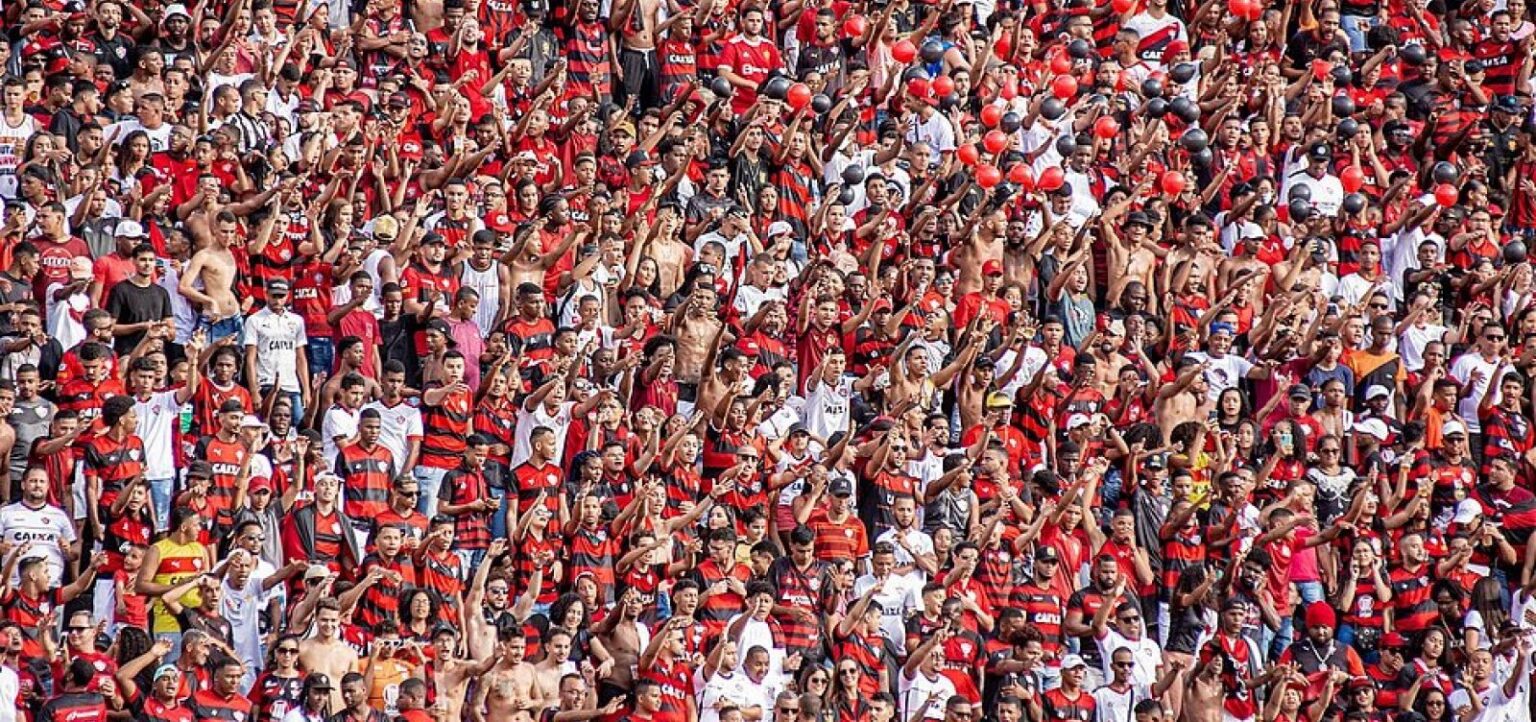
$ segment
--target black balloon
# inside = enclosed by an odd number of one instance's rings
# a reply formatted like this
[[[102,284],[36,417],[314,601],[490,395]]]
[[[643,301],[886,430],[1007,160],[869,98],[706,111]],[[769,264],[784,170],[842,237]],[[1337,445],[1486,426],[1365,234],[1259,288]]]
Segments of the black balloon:
[[[762,94],[769,99],[780,101],[784,100],[792,83],[787,77],[781,76],[777,76],[767,81],[762,87]]]
[[[1453,184],[1457,182],[1459,178],[1459,171],[1455,165],[1447,161],[1439,161],[1432,167],[1432,178],[1436,184]]]
[[[1517,240],[1513,240],[1503,247],[1503,257],[1504,261],[1508,266],[1525,262],[1527,258],[1527,248],[1523,241]]]
[[[937,40],[929,40],[922,45],[920,49],[920,56],[925,63],[936,63],[940,61],[944,54],[945,50],[941,42]]]
[[[1064,116],[1066,112],[1066,106],[1062,101],[1054,97],[1049,97],[1042,102],[1040,108],[1040,114],[1048,120],[1057,120]]]
[[[1208,147],[1209,139],[1207,133],[1203,130],[1197,127],[1191,128],[1184,132],[1179,141],[1181,146],[1187,151],[1193,153],[1206,149]]]
[[[1350,68],[1342,64],[1333,66],[1331,73],[1336,88],[1341,88],[1349,86],[1353,83],[1353,74]]]
[[[1291,201],[1299,199],[1311,201],[1312,197],[1312,192],[1310,186],[1303,184],[1297,184],[1290,187],[1286,198]]]
[[[819,114],[825,114],[832,108],[833,104],[830,98],[824,94],[815,94],[811,101],[811,107],[813,111]]]
[[[1342,203],[1342,209],[1347,213],[1352,215],[1357,214],[1364,210],[1366,204],[1366,200],[1365,196],[1359,193],[1351,193],[1344,196]]]
[[[1200,111],[1198,106],[1187,98],[1181,96],[1170,101],[1168,110],[1185,123],[1194,123],[1199,119]]]
[[[940,99],[940,109],[946,112],[960,105],[961,101],[959,97],[952,93]],[[814,107],[814,98],[813,100],[813,109]]]
[[[1345,118],[1338,123],[1337,130],[1337,134],[1341,141],[1347,141],[1353,138],[1359,131],[1360,127],[1358,121],[1352,118]]]
[[[1334,115],[1340,117],[1346,117],[1354,114],[1356,110],[1356,106],[1353,100],[1347,95],[1335,95],[1332,99],[1332,110]]]
[[[1194,167],[1202,170],[1210,167],[1214,160],[1214,153],[1208,146],[1198,151],[1190,154],[1190,161]]]
[[[1163,84],[1156,78],[1148,78],[1141,84],[1141,94],[1146,98],[1157,98],[1162,96],[1164,92]]]
[[[1398,53],[1399,57],[1407,64],[1416,66],[1423,65],[1427,59],[1426,49],[1420,44],[1410,44],[1402,47]]]
[[[1021,128],[1022,122],[1021,116],[1017,112],[1009,111],[1004,114],[999,122],[1000,129],[1006,133],[1015,133]],[[1060,117],[1059,113],[1056,117],[1049,117],[1053,120]],[[1046,112],[1043,107],[1042,113]],[[1055,102],[1060,103],[1059,99]],[[1062,112],[1065,112],[1063,107]]]
[[[1313,207],[1309,200],[1301,198],[1294,198],[1287,204],[1292,222],[1305,222],[1313,215]]]
[[[1064,157],[1072,155],[1077,150],[1078,145],[1075,139],[1069,135],[1061,135],[1055,143],[1055,148],[1059,155]]]
[[[850,165],[845,167],[841,174],[845,186],[852,186],[864,182],[865,174],[863,167],[858,165]]]
[[[922,67],[910,66],[903,71],[902,78],[903,83],[904,83],[916,78],[928,79],[928,74]]]
[[[1156,98],[1147,102],[1144,108],[1147,115],[1152,118],[1157,119],[1161,118],[1167,114],[1169,107],[1168,102],[1161,98]]]
[[[734,88],[730,82],[724,77],[717,77],[711,82],[710,89],[715,96],[722,98],[728,98],[732,96],[734,92]]]
[[[846,206],[852,204],[855,198],[855,192],[850,188],[844,188],[840,193],[837,200],[838,204]]]
[[[1175,82],[1180,83],[1186,83],[1193,79],[1197,69],[1195,63],[1177,63],[1169,70],[1169,78]]]
[[[1079,38],[1070,42],[1067,47],[1068,54],[1074,59],[1083,60],[1090,58],[1093,54],[1093,46],[1086,40]]]

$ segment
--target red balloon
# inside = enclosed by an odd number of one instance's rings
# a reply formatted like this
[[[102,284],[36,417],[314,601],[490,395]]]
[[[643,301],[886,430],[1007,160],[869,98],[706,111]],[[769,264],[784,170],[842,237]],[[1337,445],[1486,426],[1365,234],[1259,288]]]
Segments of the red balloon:
[[[1040,175],[1036,183],[1036,187],[1040,190],[1046,192],[1053,192],[1059,189],[1064,185],[1065,181],[1064,171],[1058,166],[1053,166],[1044,170]]]
[[[984,136],[983,143],[986,149],[989,153],[996,154],[1000,153],[1008,147],[1009,141],[1007,134],[999,130],[991,130]]]
[[[1251,21],[1259,20],[1263,15],[1265,8],[1265,4],[1263,0],[1248,0],[1245,7],[1245,13],[1241,17],[1246,20]]]
[[[1009,181],[1017,185],[1026,192],[1030,192],[1034,189],[1035,183],[1035,179],[1032,170],[1027,164],[1021,162],[1014,165],[1008,174]]]
[[[862,36],[865,32],[867,28],[867,23],[864,17],[860,15],[851,15],[843,22],[843,32],[846,38],[851,39],[856,39]]]
[[[979,160],[980,154],[975,144],[966,144],[959,147],[957,151],[957,156],[962,163],[968,166],[974,166]]]
[[[1455,205],[1459,198],[1459,194],[1456,188],[1452,185],[1447,183],[1437,186],[1434,190],[1434,196],[1438,204],[1443,207],[1450,207]]]
[[[1006,83],[999,88],[999,96],[1004,100],[1011,101],[1017,96],[1018,90],[1014,84],[1010,83]]]
[[[1001,36],[995,42],[993,48],[994,54],[1000,58],[1007,58],[1010,54],[1012,49],[1010,39],[1006,36]]]
[[[894,44],[891,49],[891,54],[894,59],[903,64],[910,63],[917,56],[917,48],[910,40],[902,39]]]
[[[805,107],[810,103],[813,94],[809,87],[803,83],[794,83],[786,93],[786,101],[793,110],[799,110]]]
[[[926,98],[929,94],[931,87],[929,81],[923,78],[914,78],[908,81],[907,88],[908,93],[918,98]]]
[[[1078,91],[1078,84],[1076,79],[1070,75],[1058,75],[1052,82],[1052,91],[1055,96],[1064,101],[1070,99],[1076,95]]]
[[[945,76],[939,76],[931,82],[932,89],[937,96],[941,98],[951,95],[955,90],[955,84],[952,78]]]
[[[1050,60],[1050,67],[1053,72],[1059,75],[1070,72],[1072,68],[1072,60],[1069,56],[1062,52],[1057,52]]]
[[[990,104],[983,107],[980,113],[980,120],[985,127],[994,128],[998,125],[1004,113],[1001,106],[994,104]]]
[[[1251,4],[1252,0],[1229,0],[1229,12],[1233,15],[1240,18],[1246,19],[1250,11],[1249,7]]]
[[[1186,186],[1186,179],[1182,174],[1176,171],[1169,171],[1163,175],[1160,182],[1160,186],[1164,194],[1172,196],[1178,194],[1183,191]]]
[[[989,164],[984,164],[977,167],[975,171],[975,177],[977,182],[982,188],[987,189],[993,188],[1001,182],[1002,178],[1001,172],[995,167]]]
[[[1366,178],[1361,168],[1352,165],[1343,169],[1340,175],[1341,184],[1346,193],[1353,193],[1359,191],[1365,184]]]
[[[1095,121],[1093,128],[1093,132],[1097,137],[1107,139],[1115,137],[1119,132],[1120,129],[1118,124],[1112,117],[1104,116]]]
[[[1134,8],[1135,4],[1134,0],[1112,0],[1111,4],[1115,13],[1123,15],[1130,12]]]

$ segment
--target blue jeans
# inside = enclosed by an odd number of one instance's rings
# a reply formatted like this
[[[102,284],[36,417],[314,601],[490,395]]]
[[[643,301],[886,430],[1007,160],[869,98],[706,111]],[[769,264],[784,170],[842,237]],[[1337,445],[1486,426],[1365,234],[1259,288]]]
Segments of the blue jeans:
[[[489,490],[490,496],[499,501],[499,507],[491,519],[490,530],[492,538],[508,538],[508,526],[507,521],[511,504],[515,502],[515,497],[509,496],[503,488],[492,486]]]
[[[478,549],[470,550],[460,549],[455,551],[461,562],[461,573],[463,573],[466,581],[472,579],[476,573],[480,565],[486,561],[487,549]]]
[[[413,473],[418,482],[420,496],[418,500],[418,511],[430,519],[436,514],[438,503],[438,497],[442,482],[447,470],[418,465],[414,468]]]
[[[1367,39],[1368,32],[1379,24],[1378,18],[1372,16],[1342,15],[1340,19],[1340,26],[1348,38],[1351,53],[1360,53],[1365,52],[1369,49]]]
[[[199,314],[197,328],[207,331],[207,339],[210,344],[227,337],[234,336],[238,338],[243,332],[243,316],[238,315],[212,323],[208,316]]]
[[[175,477],[160,479],[149,479],[149,486],[152,504],[155,516],[155,527],[157,531],[166,531],[169,526],[169,519],[175,482]]]
[[[1306,581],[1304,582],[1295,582],[1304,605],[1324,600],[1324,589],[1321,583],[1317,581]]]
[[[329,376],[334,367],[335,353],[334,339],[327,337],[309,337],[306,352],[307,360],[312,377],[322,371]]]

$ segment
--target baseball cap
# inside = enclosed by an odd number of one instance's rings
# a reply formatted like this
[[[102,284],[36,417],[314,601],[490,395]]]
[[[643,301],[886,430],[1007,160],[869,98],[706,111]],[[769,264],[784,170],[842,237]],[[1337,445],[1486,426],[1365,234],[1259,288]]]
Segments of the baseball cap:
[[[1067,421],[1066,425],[1068,432],[1080,427],[1089,425],[1092,420],[1087,414],[1078,413],[1070,416]]]
[[[1464,525],[1472,522],[1482,515],[1482,507],[1475,499],[1466,498],[1457,503],[1454,514],[1453,523]]]
[[[625,168],[632,170],[639,168],[652,166],[657,163],[644,151],[637,150],[630,153],[625,161]]]
[[[771,238],[780,235],[793,234],[793,228],[787,221],[775,221],[768,226],[765,236]]]
[[[1005,408],[1012,405],[1012,401],[1005,393],[993,391],[986,397],[986,407],[991,408]]]
[[[1080,655],[1074,654],[1067,654],[1062,658],[1061,665],[1061,670],[1069,670],[1079,668],[1083,668],[1087,666],[1085,661]]]
[[[1140,225],[1150,230],[1153,225],[1145,212],[1139,211],[1133,211],[1127,214],[1125,222],[1125,226]]]
[[[1055,547],[1046,545],[1038,548],[1035,553],[1034,557],[1036,562],[1044,561],[1053,562],[1059,562],[1060,558],[1059,553]]]
[[[180,676],[180,670],[171,664],[163,664],[156,669],[153,675],[153,679],[157,681],[162,678],[168,676]]]
[[[1307,385],[1297,383],[1290,386],[1288,393],[1289,398],[1295,400],[1305,399],[1310,400],[1312,396],[1312,391]]]
[[[792,437],[796,435],[809,435],[809,431],[800,423],[794,423],[788,429],[786,435],[788,437]]]
[[[443,319],[434,319],[426,325],[425,330],[429,332],[436,332],[442,334],[451,344],[453,341],[451,327]]]
[[[246,414],[243,419],[240,425],[240,428],[266,428],[267,426],[260,418],[253,414]]]
[[[1381,636],[1378,643],[1379,647],[1385,649],[1406,649],[1409,645],[1408,639],[1402,634],[1395,632],[1391,632]]]
[[[270,477],[262,476],[251,478],[248,487],[248,493],[253,495],[259,492],[274,493],[274,488],[273,482]]]
[[[180,16],[189,20],[191,17],[184,4],[178,3],[167,5],[162,15],[162,22],[168,21],[173,17]]]
[[[280,292],[285,293],[290,290],[290,285],[286,280],[280,279],[272,279],[265,285],[268,293]]]
[[[212,477],[212,466],[207,460],[193,460],[188,467],[187,474],[189,478],[194,477],[208,479]]]
[[[305,680],[305,685],[312,690],[333,690],[334,688],[328,675],[319,672],[309,673]]]
[[[136,238],[141,239],[146,237],[145,231],[142,225],[136,221],[129,220],[125,220],[118,223],[114,229],[114,233],[117,237],[124,238]]]
[[[635,127],[632,122],[626,120],[616,125],[611,132],[623,132],[634,138],[636,135]]]
[[[1358,434],[1369,436],[1375,439],[1379,442],[1384,442],[1390,436],[1390,430],[1384,421],[1378,418],[1369,418],[1356,423],[1353,427],[1353,431]]]
[[[1456,419],[1451,419],[1443,424],[1441,431],[1442,436],[1460,435],[1463,436],[1467,435],[1467,428],[1462,422]]]
[[[372,220],[373,227],[372,232],[374,238],[380,241],[391,242],[395,240],[399,230],[398,222],[392,215],[381,215]]]
[[[329,575],[329,569],[323,564],[309,564],[304,574],[303,579],[307,580],[312,579],[323,579]]]
[[[831,482],[829,490],[831,495],[835,497],[851,497],[853,494],[853,488],[851,482],[845,478],[837,478]]]
[[[996,260],[987,260],[982,267],[983,276],[1004,275],[1004,270],[1002,264]]]
[[[1332,159],[1332,152],[1326,144],[1319,144],[1312,147],[1308,152],[1309,159],[1317,161],[1326,161]]]
[[[1386,398],[1390,397],[1391,393],[1387,388],[1381,385],[1372,385],[1365,390],[1365,400],[1369,401],[1378,398]]]

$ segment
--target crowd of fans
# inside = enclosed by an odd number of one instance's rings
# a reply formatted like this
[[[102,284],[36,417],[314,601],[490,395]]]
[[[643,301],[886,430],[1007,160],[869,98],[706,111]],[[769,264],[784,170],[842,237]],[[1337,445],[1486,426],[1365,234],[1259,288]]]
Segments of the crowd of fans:
[[[1536,615],[1536,285],[1527,245],[1536,239],[1536,32],[1526,0],[363,0],[22,1],[6,3],[0,96],[0,721],[393,722],[1524,722],[1532,718]]]

